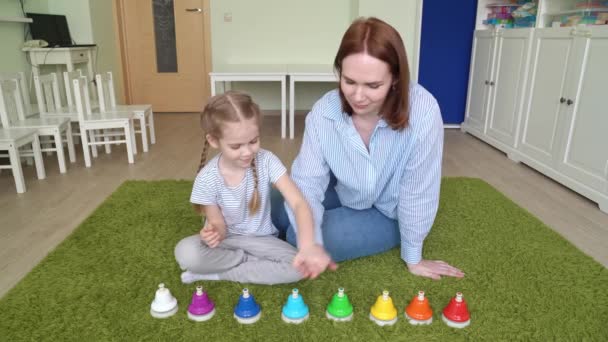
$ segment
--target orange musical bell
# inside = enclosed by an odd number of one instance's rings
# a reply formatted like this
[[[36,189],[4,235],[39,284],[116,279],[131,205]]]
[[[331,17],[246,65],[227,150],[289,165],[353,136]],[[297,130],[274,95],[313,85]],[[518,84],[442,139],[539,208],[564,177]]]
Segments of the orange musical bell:
[[[431,308],[428,300],[425,296],[425,291],[419,291],[417,296],[414,297],[409,304],[405,309],[405,315],[408,320],[411,325],[432,324],[432,318],[433,312]]]

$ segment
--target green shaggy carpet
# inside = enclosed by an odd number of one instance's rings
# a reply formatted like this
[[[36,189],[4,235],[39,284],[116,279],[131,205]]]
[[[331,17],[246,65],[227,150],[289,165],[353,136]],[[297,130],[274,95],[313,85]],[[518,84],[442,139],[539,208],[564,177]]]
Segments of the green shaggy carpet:
[[[180,239],[198,231],[200,219],[195,216],[188,202],[191,185],[189,181],[126,182],[113,194],[61,244],[0,300],[0,341],[34,340],[39,341],[143,340],[148,341],[290,341],[461,340],[587,340],[608,341],[608,270],[594,261],[483,181],[475,179],[448,178],[443,180],[440,209],[434,227],[425,244],[424,258],[445,260],[465,271],[465,279],[445,278],[438,282],[410,275],[399,257],[398,248],[380,255],[342,263],[338,271],[325,273],[317,280],[278,286],[247,285],[262,307],[262,319],[252,326],[239,325],[232,316],[232,311],[244,284],[224,282],[204,282],[205,288],[216,304],[217,315],[207,322],[196,323],[187,319],[186,310],[195,286],[180,284],[180,271],[174,260],[173,248]],[[447,327],[440,319],[441,310],[458,290],[463,292],[471,313],[471,326],[461,330]],[[418,290],[425,290],[434,311],[434,322],[429,326],[410,326],[403,317],[404,308]],[[399,312],[399,320],[394,326],[378,327],[368,319],[370,307],[383,289],[389,290]],[[301,326],[282,323],[280,311],[291,289],[297,286],[310,308],[311,318]],[[149,310],[157,285],[163,281],[179,301],[179,312],[168,320],[152,319]],[[344,287],[355,309],[354,321],[347,323],[336,323],[325,319],[325,307],[338,287]]]

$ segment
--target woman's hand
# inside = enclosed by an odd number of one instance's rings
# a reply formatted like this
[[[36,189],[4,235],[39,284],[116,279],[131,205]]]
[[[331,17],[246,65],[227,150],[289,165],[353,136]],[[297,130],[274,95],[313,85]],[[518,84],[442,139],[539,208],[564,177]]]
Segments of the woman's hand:
[[[408,263],[407,266],[410,272],[415,275],[431,278],[436,280],[440,280],[442,276],[448,276],[461,278],[464,277],[464,273],[459,269],[454,267],[443,261],[439,260],[422,260],[417,264],[412,264]]]
[[[201,229],[200,234],[201,239],[211,248],[215,248],[225,239],[226,235],[226,229],[224,225],[214,224],[207,221],[206,225]]]
[[[302,274],[304,278],[309,278],[313,279],[317,277],[327,269],[335,270],[337,269],[337,265],[326,252],[323,247],[317,244],[311,244],[300,249],[294,259],[293,266]]]

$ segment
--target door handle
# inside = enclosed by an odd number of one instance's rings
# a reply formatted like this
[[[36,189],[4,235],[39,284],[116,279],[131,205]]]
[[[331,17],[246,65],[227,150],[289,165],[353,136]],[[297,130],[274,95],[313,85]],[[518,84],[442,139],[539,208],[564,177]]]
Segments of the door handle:
[[[563,97],[561,97],[559,101],[561,102],[559,103],[563,103],[562,104],[566,102],[566,99]]]
[[[485,85],[489,85],[490,83],[487,79],[485,82]]]
[[[571,105],[575,102],[573,100],[569,99],[566,101],[567,106],[568,105]]]
[[[188,12],[201,12],[204,11],[200,8],[186,8],[185,10]]]
[[[490,83],[490,86],[494,86],[495,84],[494,80],[493,82],[492,80]]]

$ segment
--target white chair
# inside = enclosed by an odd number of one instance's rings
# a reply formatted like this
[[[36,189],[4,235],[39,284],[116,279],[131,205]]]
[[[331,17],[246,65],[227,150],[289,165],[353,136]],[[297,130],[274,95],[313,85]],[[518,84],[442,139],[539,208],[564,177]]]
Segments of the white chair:
[[[64,71],[63,76],[65,88],[67,107],[71,108],[75,108],[75,101],[72,87],[74,79],[78,79],[80,77],[87,77],[78,69],[70,72]],[[94,112],[100,108],[98,102],[91,100],[91,108]],[[96,96],[96,95],[93,91],[93,95]]]
[[[30,90],[24,71],[18,72],[0,72],[0,81],[8,81],[15,80],[19,82],[19,88],[21,88],[21,94],[23,98],[25,114],[26,117],[34,116],[34,115],[38,114],[38,106],[34,103],[31,102],[30,95]]]
[[[29,88],[27,85],[27,81],[25,78],[25,73],[22,71],[18,72],[0,72],[0,81],[10,81],[15,80],[19,83],[19,87],[21,90],[21,97],[26,107],[22,109],[25,110],[25,115],[28,116],[35,114],[32,110],[32,105],[30,102],[30,93]]]
[[[72,122],[78,122],[78,116],[75,107],[67,107],[62,105],[60,96],[58,79],[56,73],[52,73],[44,75],[34,76],[34,81],[35,91],[39,113],[40,113],[40,117],[65,117],[70,118]]]
[[[134,156],[137,152],[134,142],[133,113],[118,112],[114,113],[93,113],[91,109],[90,103],[88,83],[85,77],[81,77],[73,80],[74,97],[77,110],[79,127],[86,168],[91,166],[91,157],[89,148],[99,145],[120,144],[126,144],[128,163],[134,163]],[[112,140],[108,139],[109,135],[105,135],[103,140],[97,140],[94,131],[99,130],[116,129],[119,128],[123,130],[120,134],[112,134],[112,137],[118,139]],[[90,131],[93,134],[85,134]]]
[[[75,70],[71,72],[63,72],[63,76],[65,88],[67,106],[69,107],[73,107],[75,106],[75,102],[73,94],[73,80],[84,76],[81,70]]]
[[[53,73],[42,75],[34,75],[34,86],[38,109],[40,118],[66,118],[70,119],[74,144],[78,144],[80,140],[80,134],[78,124],[78,116],[75,107],[63,106],[61,100],[61,96],[59,90],[59,84],[57,75]],[[95,156],[97,155],[95,149]]]
[[[70,122],[69,118],[25,118],[24,107],[20,88],[17,81],[13,80],[11,81],[0,81],[0,119],[4,129],[20,128],[35,129],[39,136],[47,136],[52,137],[54,144],[48,144],[51,146],[42,148],[42,152],[53,152],[57,153],[60,173],[67,172],[64,152],[62,135],[65,133],[70,162],[75,162],[75,154]]]
[[[0,128],[0,150],[4,150],[8,151],[9,161],[9,165],[0,165],[0,169],[11,169],[13,174],[17,193],[24,193],[26,189],[21,163],[21,157],[20,148],[31,144],[38,179],[45,179],[46,177],[39,140],[36,130],[32,129],[12,129]]]
[[[139,130],[134,131],[141,134],[143,151],[148,152],[148,136],[147,129],[149,129],[150,135],[149,134],[151,144],[155,144],[156,140],[155,139],[154,116],[151,105],[147,104],[139,105],[117,105],[114,85],[113,80],[112,72],[108,72],[96,75],[96,81],[99,104],[99,112],[117,112],[128,111],[134,113],[139,122]]]
[[[78,114],[75,106],[63,106],[60,98],[58,78],[55,72],[41,76],[34,76],[34,82],[36,91],[36,95],[41,117],[54,117],[69,118],[72,123],[72,131],[75,138],[75,143],[80,142],[80,132],[78,124]],[[116,133],[108,132],[91,131],[89,134],[91,140],[95,140],[96,137],[108,140]],[[69,82],[71,88],[68,98],[72,98],[72,103],[75,103],[73,92],[73,78]],[[79,70],[65,74],[63,76],[69,78],[79,74]],[[92,154],[95,159],[98,155],[97,144],[92,147]],[[107,153],[111,153],[110,144],[104,146]]]
[[[30,95],[29,90],[28,83],[24,72],[0,72],[0,81],[12,80],[16,80],[19,84],[22,96],[23,101],[25,105],[24,109],[26,117],[28,117],[38,113],[37,108],[34,104],[31,103]]]

